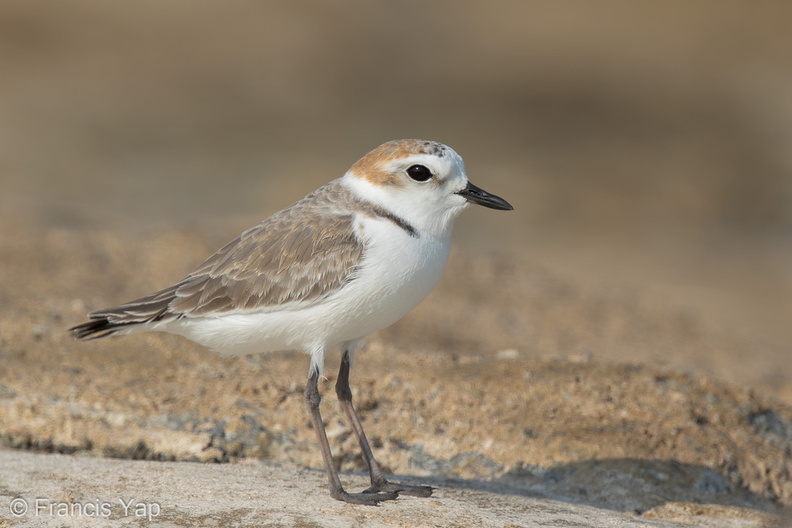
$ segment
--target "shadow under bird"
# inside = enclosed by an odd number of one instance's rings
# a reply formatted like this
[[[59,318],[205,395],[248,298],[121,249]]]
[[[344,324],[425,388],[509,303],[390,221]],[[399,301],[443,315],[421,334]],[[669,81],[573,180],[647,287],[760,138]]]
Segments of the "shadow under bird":
[[[146,331],[163,331],[183,336],[227,356],[285,350],[302,350],[311,356],[305,398],[329,478],[330,496],[350,503],[374,505],[402,494],[426,497],[432,494],[432,487],[388,482],[377,464],[352,401],[349,376],[357,344],[364,336],[394,323],[420,303],[439,280],[448,260],[454,219],[471,203],[499,210],[513,210],[508,202],[469,183],[461,157],[453,149],[438,142],[409,139],[386,142],[356,162],[346,173],[241,234],[174,285],[139,299],[89,314],[89,321],[69,329],[76,338],[87,339]],[[321,416],[318,380],[322,373],[326,351],[338,348],[341,353],[341,364],[335,389],[340,403],[351,424],[369,470],[371,486],[359,494],[345,491],[335,468]]]

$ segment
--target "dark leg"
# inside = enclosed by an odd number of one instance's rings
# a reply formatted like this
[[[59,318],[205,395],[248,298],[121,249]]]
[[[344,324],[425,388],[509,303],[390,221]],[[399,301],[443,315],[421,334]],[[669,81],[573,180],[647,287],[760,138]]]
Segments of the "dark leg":
[[[330,493],[332,497],[338,500],[354,504],[375,505],[384,500],[395,500],[398,496],[398,492],[392,491],[381,493],[347,493],[343,488],[338,473],[334,467],[330,448],[319,409],[321,398],[318,388],[318,372],[312,369],[309,376],[305,391],[305,396],[313,427],[316,433],[328,475]]]
[[[388,482],[384,477],[379,466],[374,457],[358,416],[353,406],[351,390],[349,384],[350,365],[348,352],[344,351],[336,385],[336,393],[340,403],[350,421],[362,451],[364,460],[369,470],[371,482],[371,487],[362,493],[394,492],[421,497],[427,497],[432,494],[433,488],[428,486],[420,486],[392,483]]]

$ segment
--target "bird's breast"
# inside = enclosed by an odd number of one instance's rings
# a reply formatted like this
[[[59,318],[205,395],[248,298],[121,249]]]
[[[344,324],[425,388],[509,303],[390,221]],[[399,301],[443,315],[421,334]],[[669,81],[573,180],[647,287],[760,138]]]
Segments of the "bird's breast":
[[[365,245],[362,262],[351,280],[338,293],[339,313],[344,313],[352,329],[350,338],[360,337],[394,323],[419,304],[430,292],[441,277],[448,259],[451,237],[438,238],[419,233],[415,237],[390,221],[372,220],[363,220],[362,232]]]

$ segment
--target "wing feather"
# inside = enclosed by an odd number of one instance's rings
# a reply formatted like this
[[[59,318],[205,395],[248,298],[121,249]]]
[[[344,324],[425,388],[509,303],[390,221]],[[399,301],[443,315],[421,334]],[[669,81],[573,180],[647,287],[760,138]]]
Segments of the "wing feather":
[[[353,279],[363,257],[363,246],[356,236],[353,225],[355,197],[338,180],[334,180],[294,204],[248,230],[221,248],[182,280],[170,287],[134,301],[89,314],[90,321],[71,330],[79,337],[101,337],[135,324],[169,320],[177,318],[244,310],[252,310],[292,304],[316,302],[331,294]]]
[[[169,306],[172,311],[188,315],[199,315],[215,311],[228,311],[270,307],[294,303],[315,301],[335,291],[352,278],[362,257],[363,249],[353,230],[353,213],[348,206],[352,199],[348,191],[335,181],[245,232],[206,261],[176,286],[176,297]],[[218,302],[218,298],[226,298],[226,303]]]

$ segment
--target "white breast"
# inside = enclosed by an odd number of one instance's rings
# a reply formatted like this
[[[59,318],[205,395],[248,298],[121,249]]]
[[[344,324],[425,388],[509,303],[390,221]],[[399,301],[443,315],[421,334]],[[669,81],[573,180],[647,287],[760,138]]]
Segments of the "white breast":
[[[363,265],[358,276],[340,292],[337,299],[346,315],[341,317],[347,323],[340,326],[331,340],[335,342],[361,337],[394,323],[414,308],[425,298],[440,279],[448,259],[450,247],[450,235],[438,239],[422,233],[412,236],[389,219],[364,217],[357,219],[357,228],[367,242]]]

